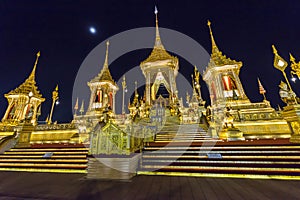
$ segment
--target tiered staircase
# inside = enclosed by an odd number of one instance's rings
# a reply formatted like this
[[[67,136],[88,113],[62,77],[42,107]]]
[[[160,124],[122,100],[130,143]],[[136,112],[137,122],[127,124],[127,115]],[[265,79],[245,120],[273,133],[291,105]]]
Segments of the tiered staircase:
[[[212,139],[210,136],[208,136],[206,131],[197,124],[184,125],[180,125],[169,123],[171,122],[166,122],[161,130],[156,134],[155,141],[156,143],[185,142],[215,142],[219,140]]]
[[[138,174],[159,175],[174,175],[206,177],[228,177],[251,178],[267,178],[290,179],[300,179],[300,145],[289,143],[288,139],[266,140],[256,140],[229,142],[225,142],[213,139],[206,135],[204,130],[200,128],[196,128],[192,125],[180,125],[176,133],[172,125],[161,130],[161,132],[157,134],[155,142],[149,143],[149,145],[144,147],[142,157]]]
[[[40,172],[47,172],[70,173],[86,173],[87,163],[87,158],[88,150],[82,145],[64,144],[66,145],[60,144],[62,145],[35,145],[28,148],[13,148],[8,151],[4,152],[4,154],[0,154],[0,171],[17,171]]]

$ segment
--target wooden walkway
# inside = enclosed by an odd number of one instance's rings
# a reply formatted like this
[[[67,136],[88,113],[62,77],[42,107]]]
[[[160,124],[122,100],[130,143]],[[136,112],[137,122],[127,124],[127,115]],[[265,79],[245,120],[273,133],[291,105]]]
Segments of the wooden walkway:
[[[300,199],[300,181],[266,180],[240,179],[210,178],[179,177],[163,176],[137,176],[129,181],[86,180],[82,174],[60,174],[13,172],[0,172],[0,199],[75,199],[126,199],[130,200],[139,199],[218,199],[222,200],[233,199]]]

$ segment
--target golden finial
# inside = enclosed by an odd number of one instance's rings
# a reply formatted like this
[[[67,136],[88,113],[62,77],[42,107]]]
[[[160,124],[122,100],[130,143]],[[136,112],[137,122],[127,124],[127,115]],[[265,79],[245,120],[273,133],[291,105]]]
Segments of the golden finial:
[[[158,10],[156,6],[155,7],[155,11],[154,11],[156,18],[156,28],[158,28]]]
[[[106,52],[104,66],[105,67],[109,68],[108,67],[108,55],[109,43],[109,39],[106,43]]]
[[[156,6],[155,7],[155,11],[154,11],[156,18],[156,37],[155,46],[160,46],[161,44],[160,36],[159,32],[158,19],[158,10]]]
[[[214,39],[213,32],[212,34],[211,22],[208,20],[207,24],[209,28],[211,38],[212,46],[212,52],[213,50],[214,49],[218,49],[218,48]]]
[[[200,77],[200,73],[195,65],[194,67],[195,80],[197,83],[198,85],[199,83],[200,78],[199,80]]]
[[[192,83],[193,90],[195,90],[195,84],[194,75],[192,74],[191,73]]]
[[[266,96],[265,95],[266,91],[263,86],[262,83],[261,83],[259,78],[257,77],[259,88],[259,93],[263,95],[264,99],[265,100],[266,100]]]
[[[122,83],[122,87],[124,90],[127,86],[126,85],[126,79],[124,74]]]
[[[138,94],[137,85],[137,81],[135,81],[135,97],[136,97],[140,96]]]
[[[79,111],[81,115],[83,114],[84,110],[84,100],[82,100],[81,107],[80,106],[80,111]]]
[[[293,82],[295,79],[296,78],[292,75],[294,74],[298,76],[299,79],[300,77],[300,62],[297,63],[295,59],[291,53],[290,54],[291,67],[290,65],[291,69],[291,74]]]
[[[39,57],[40,57],[40,50],[36,55],[36,60],[32,71],[29,77],[29,79],[30,79],[34,80],[35,76],[36,69]]]
[[[77,113],[78,107],[79,109],[79,104],[78,100],[79,100],[77,96],[76,102],[74,106],[74,112],[75,116]]]
[[[278,55],[277,50],[274,45],[272,45],[273,53],[276,55]]]
[[[209,27],[210,29],[211,23],[209,19],[207,24]]]
[[[295,59],[291,53],[289,53],[290,57],[290,61],[294,64],[295,64]]]

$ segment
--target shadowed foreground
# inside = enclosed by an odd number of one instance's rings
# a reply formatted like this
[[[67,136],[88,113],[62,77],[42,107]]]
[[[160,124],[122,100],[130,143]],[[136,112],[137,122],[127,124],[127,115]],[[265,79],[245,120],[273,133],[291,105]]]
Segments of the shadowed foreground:
[[[300,199],[300,181],[266,180],[238,179],[212,178],[178,177],[164,176],[138,176],[129,181],[124,181],[86,180],[82,174],[62,174],[11,172],[0,172],[0,199],[223,199],[221,200],[230,199]]]

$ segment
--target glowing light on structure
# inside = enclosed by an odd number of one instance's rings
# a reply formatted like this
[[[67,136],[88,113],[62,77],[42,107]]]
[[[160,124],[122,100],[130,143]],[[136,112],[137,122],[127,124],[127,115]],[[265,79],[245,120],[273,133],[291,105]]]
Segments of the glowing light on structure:
[[[282,60],[278,60],[278,66],[283,67],[285,64]]]

